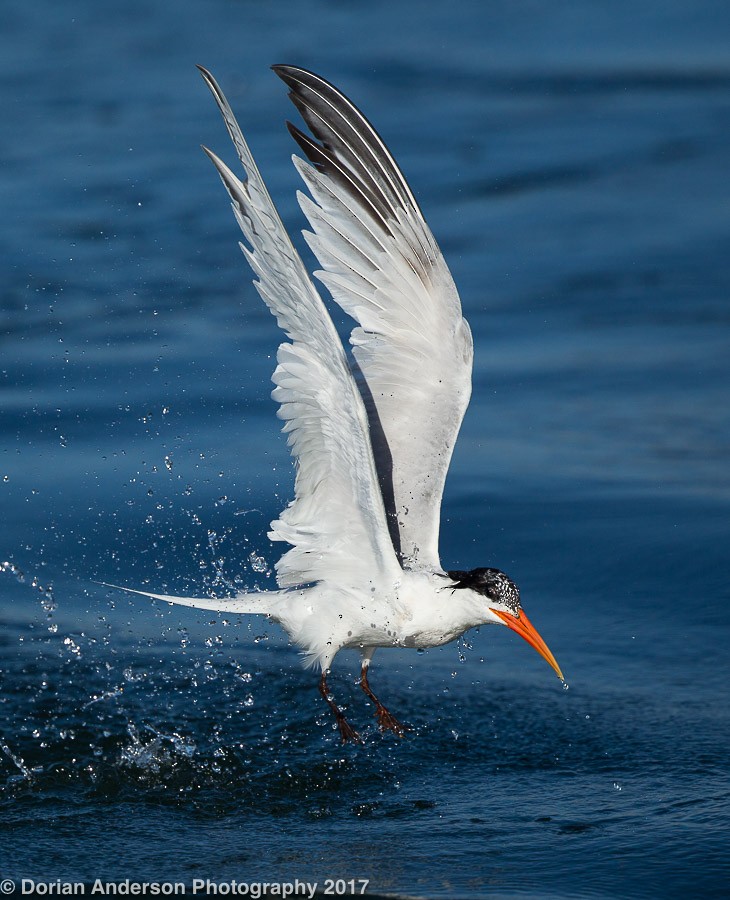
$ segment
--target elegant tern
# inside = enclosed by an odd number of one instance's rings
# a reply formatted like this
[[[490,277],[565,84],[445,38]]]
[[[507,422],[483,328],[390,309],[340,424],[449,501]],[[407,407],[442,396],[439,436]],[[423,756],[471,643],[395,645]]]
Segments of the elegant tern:
[[[279,590],[241,593],[229,599],[180,597],[136,591],[172,603],[230,613],[261,614],[280,624],[303,653],[305,665],[320,669],[319,689],[335,716],[342,740],[361,740],[331,696],[327,680],[334,657],[343,648],[359,649],[362,659],[360,686],[373,705],[380,728],[402,735],[404,728],[373,693],[367,675],[377,647],[433,648],[452,641],[471,628],[489,623],[507,626],[534,647],[563,679],[558,663],[522,609],[518,586],[499,569],[445,570],[437,551],[442,493],[451,455],[471,393],[472,339],[451,274],[404,176],[376,131],[353,103],[325,79],[296,66],[278,65],[272,69],[282,79],[310,134],[289,123],[289,130],[308,160],[292,157],[310,195],[297,194],[312,231],[303,235],[322,268],[314,274],[356,324],[350,336],[351,354],[345,350],[322,299],[282,223],[227,100],[209,71],[199,68],[216,101],[245,172],[242,179],[205,147],[227,190],[245,241],[240,246],[256,277],[255,286],[288,338],[278,349],[273,394],[296,465],[295,498],[271,525],[270,539],[292,545],[275,564]]]

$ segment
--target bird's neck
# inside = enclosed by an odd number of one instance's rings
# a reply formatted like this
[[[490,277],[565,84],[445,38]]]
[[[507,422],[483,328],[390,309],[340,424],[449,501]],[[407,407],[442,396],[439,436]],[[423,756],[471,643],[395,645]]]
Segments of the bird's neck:
[[[471,628],[500,620],[490,611],[485,597],[468,588],[453,588],[448,580],[434,574],[427,576],[414,574],[404,580],[399,591],[399,598],[409,610],[411,621],[415,623],[431,623],[440,622],[444,628],[461,633]]]

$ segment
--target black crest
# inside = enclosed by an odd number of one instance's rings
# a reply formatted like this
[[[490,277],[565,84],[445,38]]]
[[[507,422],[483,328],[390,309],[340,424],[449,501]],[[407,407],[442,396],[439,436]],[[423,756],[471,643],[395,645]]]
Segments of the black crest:
[[[448,576],[455,582],[454,589],[467,588],[485,596],[491,601],[507,607],[516,616],[520,610],[520,595],[518,586],[501,570],[494,568],[477,568],[468,571],[456,570],[447,572]]]

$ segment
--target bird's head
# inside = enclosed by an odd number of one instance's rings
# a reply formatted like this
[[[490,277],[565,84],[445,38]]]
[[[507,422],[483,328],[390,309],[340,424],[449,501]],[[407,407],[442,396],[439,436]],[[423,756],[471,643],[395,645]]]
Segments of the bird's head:
[[[487,598],[488,610],[494,617],[489,620],[504,624],[523,638],[540,653],[555,671],[560,679],[564,680],[559,666],[545,643],[527,617],[521,606],[519,588],[504,572],[495,568],[479,568],[467,571],[455,570],[446,573],[454,582],[453,589],[469,589]]]

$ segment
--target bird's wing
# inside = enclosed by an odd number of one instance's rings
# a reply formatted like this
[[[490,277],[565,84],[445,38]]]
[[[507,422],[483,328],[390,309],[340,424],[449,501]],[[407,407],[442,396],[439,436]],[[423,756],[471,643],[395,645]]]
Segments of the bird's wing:
[[[240,181],[222,161],[206,149],[231,197],[233,210],[249,246],[240,245],[257,278],[255,286],[291,342],[280,345],[273,380],[277,387],[273,391],[296,464],[295,499],[271,526],[270,538],[294,545],[276,564],[279,585],[283,587],[312,582],[334,580],[344,585],[354,579],[359,584],[381,577],[396,579],[401,570],[389,537],[384,507],[369,439],[367,413],[334,325],[280,219],[228,103],[210,73],[200,69],[218,105],[247,176]]]
[[[289,129],[312,164],[294,160],[314,200],[300,194],[300,202],[314,232],[304,234],[324,271],[315,273],[341,307],[358,322],[351,335],[358,379],[370,420],[371,437],[393,542],[405,567],[440,567],[438,545],[441,498],[454,444],[470,395],[473,351],[471,336],[451,274],[411,191],[386,146],[359,110],[328,82],[310,72],[290,66],[273,67],[290,89],[290,96],[311,131],[313,139],[290,124]]]

